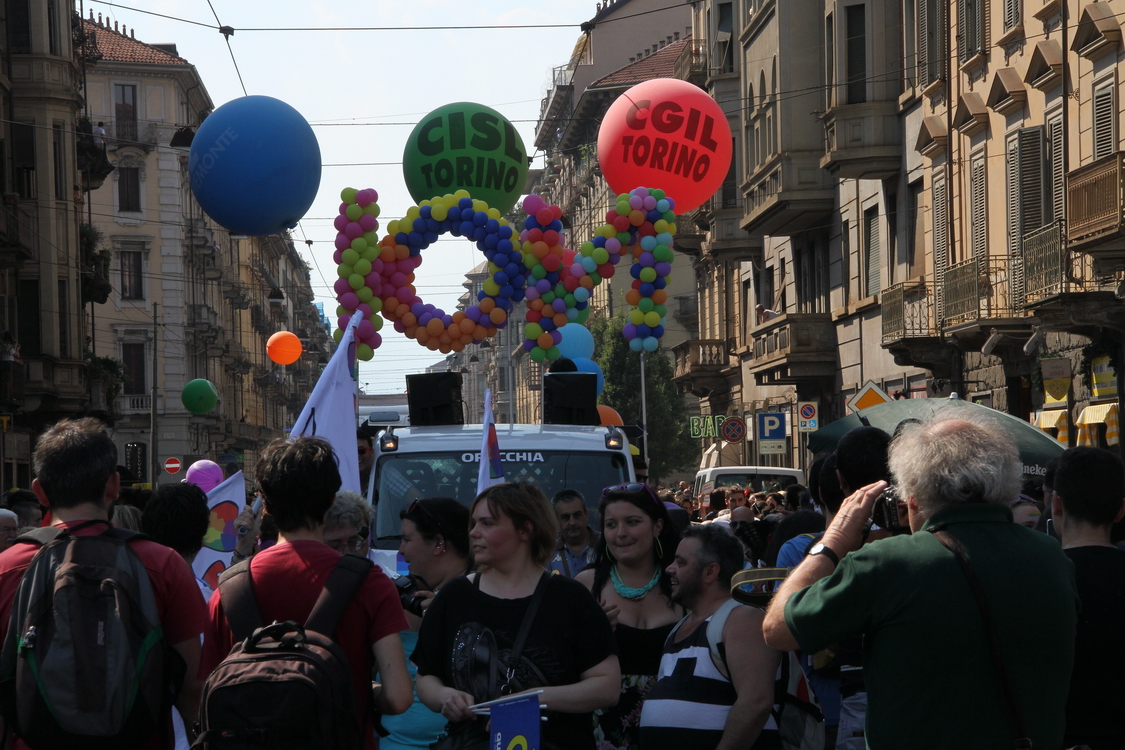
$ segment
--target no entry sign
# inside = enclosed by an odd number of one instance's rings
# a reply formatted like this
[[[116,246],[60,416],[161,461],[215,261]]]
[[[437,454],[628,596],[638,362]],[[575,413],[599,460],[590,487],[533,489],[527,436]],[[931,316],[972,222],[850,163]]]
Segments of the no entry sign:
[[[181,461],[177,458],[168,458],[164,463],[164,468],[167,473],[171,474],[175,474],[179,472],[181,468]]]

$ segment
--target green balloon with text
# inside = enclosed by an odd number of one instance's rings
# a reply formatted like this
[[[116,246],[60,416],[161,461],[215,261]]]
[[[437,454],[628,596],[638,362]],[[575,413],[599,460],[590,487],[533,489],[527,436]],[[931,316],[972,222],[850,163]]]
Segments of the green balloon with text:
[[[480,104],[460,102],[442,106],[423,117],[408,138],[403,157],[404,179],[412,198],[417,202],[464,189],[475,199],[482,200],[503,214],[510,210],[522,194],[528,170],[526,147],[512,123],[497,111]]]

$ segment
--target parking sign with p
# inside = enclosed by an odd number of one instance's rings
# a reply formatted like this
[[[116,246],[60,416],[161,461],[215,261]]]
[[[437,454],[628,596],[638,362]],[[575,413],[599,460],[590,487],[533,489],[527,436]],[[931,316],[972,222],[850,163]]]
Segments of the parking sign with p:
[[[762,454],[782,454],[786,452],[786,442],[785,415],[781,413],[757,413],[756,418],[756,434],[758,442],[758,451]]]

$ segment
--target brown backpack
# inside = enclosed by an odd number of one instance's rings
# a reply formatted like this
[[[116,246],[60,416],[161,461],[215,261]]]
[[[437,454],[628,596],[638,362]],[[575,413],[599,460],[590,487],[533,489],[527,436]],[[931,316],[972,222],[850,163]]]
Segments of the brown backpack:
[[[355,701],[351,669],[345,653],[333,639],[338,623],[374,564],[369,560],[349,553],[337,563],[304,626],[291,621],[262,627],[262,617],[254,595],[248,560],[225,571],[219,582],[222,605],[237,644],[207,679],[203,690],[200,719],[201,733],[192,747],[213,750],[248,750],[255,747],[276,750],[359,750],[364,747]]]

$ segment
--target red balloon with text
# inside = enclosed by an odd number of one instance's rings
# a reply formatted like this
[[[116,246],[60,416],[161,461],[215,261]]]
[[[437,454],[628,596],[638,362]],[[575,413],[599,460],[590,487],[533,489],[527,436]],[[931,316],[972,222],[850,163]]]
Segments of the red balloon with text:
[[[598,135],[598,158],[604,176],[615,194],[624,194],[640,186],[662,190],[675,201],[675,214],[682,214],[695,209],[711,198],[727,179],[733,151],[732,136],[726,115],[713,98],[695,85],[676,79],[662,78],[644,82],[629,89],[612,104],[604,116]]]

